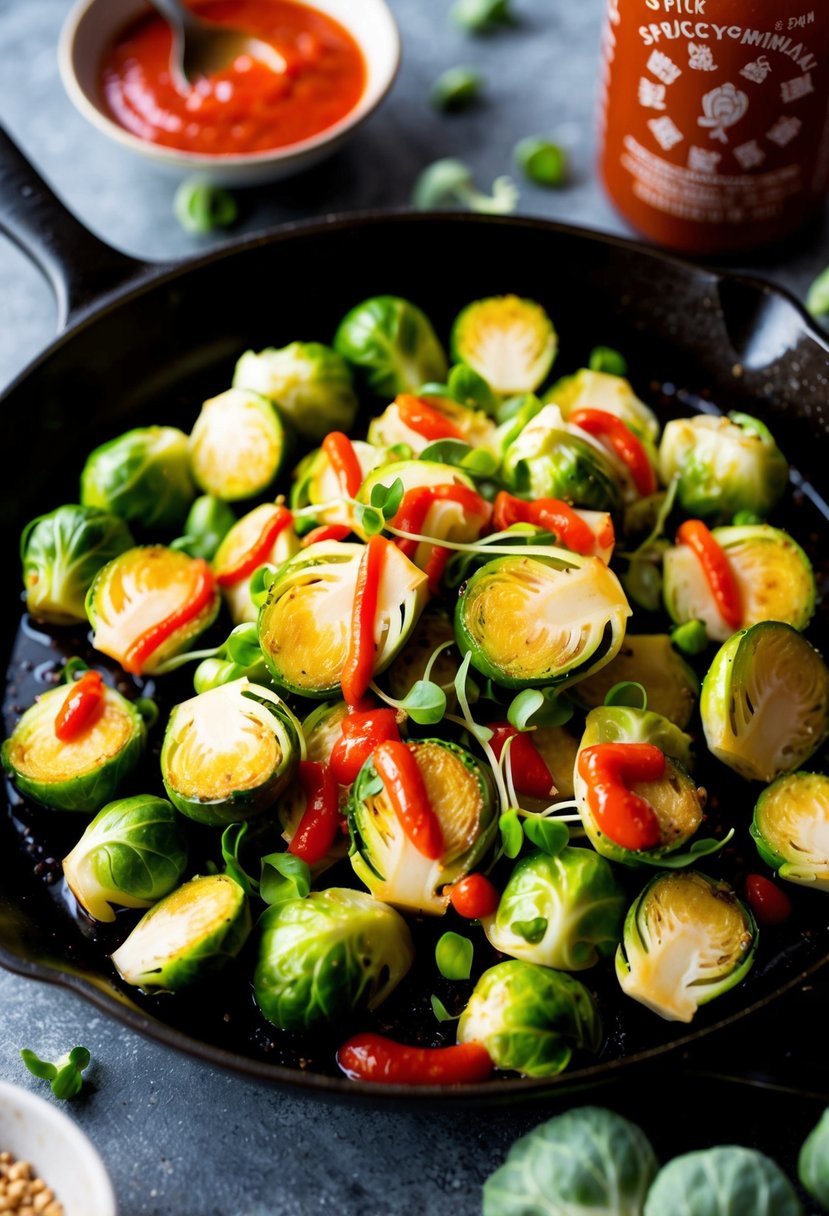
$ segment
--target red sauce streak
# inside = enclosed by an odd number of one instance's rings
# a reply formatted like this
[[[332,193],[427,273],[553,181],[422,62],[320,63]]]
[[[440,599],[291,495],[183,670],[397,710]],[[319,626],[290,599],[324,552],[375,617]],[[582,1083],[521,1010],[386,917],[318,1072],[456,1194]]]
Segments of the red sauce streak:
[[[305,799],[305,809],[296,832],[287,850],[310,865],[316,864],[325,858],[336,838],[340,822],[338,788],[330,767],[322,762],[299,761],[297,774],[299,784]]]
[[[498,531],[504,530],[516,523],[527,523],[551,532],[561,545],[581,555],[594,555],[597,543],[613,545],[614,538],[612,522],[601,537],[596,537],[585,520],[571,507],[560,499],[544,498],[529,502],[515,497],[501,490],[496,497],[494,505],[493,524]]]
[[[171,35],[168,25],[158,14],[144,17],[125,28],[104,55],[101,71],[102,93],[110,116],[133,135],[152,143],[202,155],[247,155],[300,143],[337,124],[357,106],[366,84],[366,67],[360,47],[344,27],[330,17],[306,5],[286,0],[218,0],[190,7],[212,22],[241,30],[274,46],[285,62],[284,74],[242,54],[220,71],[198,81],[188,95],[178,93],[169,73]]]
[[[633,783],[660,780],[665,773],[665,754],[653,744],[607,743],[588,747],[581,751],[578,761],[579,774],[588,786],[587,798],[598,828],[612,841],[623,848],[635,851],[654,848],[661,843],[661,831],[658,817],[650,804],[628,787]]]
[[[193,564],[195,583],[190,599],[137,637],[128,648],[121,661],[123,669],[132,675],[141,675],[145,663],[156,650],[179,630],[184,628],[196,619],[210,603],[215,594],[215,581],[208,565],[203,559],[194,559]]]
[[[370,685],[375,661],[375,627],[378,608],[379,590],[388,542],[384,537],[378,535],[371,537],[361,558],[353,604],[348,648],[341,678],[342,697],[350,707],[357,707],[364,697]]]
[[[293,517],[290,511],[283,507],[277,507],[275,514],[265,526],[250,550],[240,558],[236,565],[216,575],[216,582],[223,587],[230,587],[251,576],[267,559],[279,535],[293,523]]]
[[[340,737],[334,745],[330,758],[331,771],[339,785],[351,785],[365,762],[380,744],[390,740],[400,742],[400,736],[396,711],[390,708],[374,708],[364,711],[352,709],[342,722]]]
[[[414,752],[405,743],[397,741],[385,741],[373,752],[373,764],[384,785],[387,797],[406,835],[420,854],[431,860],[438,860],[443,856],[445,844],[441,825],[429,800],[425,783]]]
[[[446,1047],[431,1048],[411,1047],[377,1034],[365,1033],[352,1037],[337,1052],[337,1061],[341,1069],[350,1079],[384,1084],[425,1085],[447,1085],[479,1082],[485,1080],[492,1074],[494,1065],[486,1049],[480,1043],[464,1043]]]
[[[73,740],[83,733],[97,721],[103,711],[105,691],[103,681],[99,672],[91,670],[85,673],[70,689],[55,719],[54,732],[58,739],[67,742]]]
[[[704,522],[697,520],[687,520],[680,525],[676,535],[676,541],[691,548],[700,563],[718,610],[728,626],[735,631],[741,629],[743,617],[739,585],[727,556]]]

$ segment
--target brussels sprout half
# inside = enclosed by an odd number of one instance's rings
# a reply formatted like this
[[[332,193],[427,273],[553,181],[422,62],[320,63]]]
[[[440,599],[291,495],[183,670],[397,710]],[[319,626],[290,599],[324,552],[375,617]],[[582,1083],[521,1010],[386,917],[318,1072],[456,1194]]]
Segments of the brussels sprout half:
[[[300,550],[300,542],[291,523],[279,530],[269,547],[263,548],[263,539],[267,545],[268,532],[285,512],[283,508],[273,502],[258,506],[234,523],[217,549],[212,566],[234,625],[258,620],[258,609],[251,598],[250,579],[256,568],[266,564],[276,569]],[[254,569],[248,569],[251,558],[255,561]]]
[[[189,446],[193,475],[201,490],[224,501],[244,500],[263,494],[275,483],[285,456],[286,438],[281,417],[276,406],[265,397],[246,389],[233,388],[205,402],[191,433]]]
[[[63,506],[30,522],[22,532],[20,545],[27,610],[37,619],[55,625],[63,625],[86,621],[85,597],[98,571],[109,561],[134,545],[129,529],[121,518],[97,508],[72,504]]]
[[[263,654],[274,681],[280,687],[303,696],[322,699],[338,694],[349,642],[351,616],[360,564],[365,547],[361,544],[323,541],[310,545],[284,564],[276,575],[259,615],[258,630]],[[379,589],[375,632],[376,652],[374,675],[384,670],[407,641],[427,599],[427,578],[395,546],[389,545],[385,556]]]
[[[622,478],[607,452],[600,444],[578,428],[565,423],[557,406],[547,405],[530,420],[506,448],[501,473],[509,488],[519,495],[528,498],[555,497],[573,505],[601,511],[616,512],[621,504]]]
[[[664,1216],[668,1213],[680,1213],[684,1216],[736,1216],[739,1212],[751,1216],[803,1216],[803,1210],[792,1185],[774,1161],[756,1150],[740,1146],[720,1146],[677,1156],[660,1170],[648,1194],[643,1216]]]
[[[181,819],[167,800],[153,795],[139,795],[110,803],[102,809],[87,827],[82,837],[62,862],[64,876],[79,905],[96,921],[111,922],[115,920],[114,907],[147,908],[172,891],[181,881],[187,862],[187,842]]]
[[[409,744],[425,784],[429,803],[443,831],[444,853],[437,862],[422,855],[408,837],[396,815],[371,759],[367,760],[354,782],[348,807],[352,868],[376,898],[400,907],[442,916],[448,908],[449,896],[441,891],[473,869],[487,853],[497,832],[498,812],[489,770],[464,748],[444,740],[428,739]]]
[[[483,410],[471,409],[448,397],[422,392],[417,395],[442,416],[455,428],[463,442],[473,447],[489,446],[495,443],[496,433],[495,423]],[[433,441],[405,423],[401,417],[399,403],[396,398],[381,415],[372,419],[368,429],[369,442],[377,447],[388,448],[399,445],[407,445],[414,456],[418,456]]]
[[[616,954],[616,975],[624,992],[666,1020],[690,1023],[699,1007],[732,988],[745,977],[752,965],[757,942],[757,928],[751,913],[728,885],[693,870],[660,874],[647,885],[626,914],[623,941]]]
[[[553,324],[543,308],[533,301],[512,295],[476,300],[463,309],[454,322],[451,337],[452,356],[455,362],[466,364],[486,380],[494,392],[505,396],[534,392],[547,376],[557,352],[558,340]]]
[[[191,558],[183,552],[156,545],[132,548],[110,562],[98,573],[87,595],[86,611],[93,630],[93,645],[96,650],[113,658],[133,674],[154,675],[168,659],[185,651],[193,640],[213,622],[220,608],[220,595],[203,561]]]
[[[791,625],[767,620],[735,634],[721,647],[704,678],[700,704],[702,722],[708,747],[715,756],[748,780],[770,781],[801,766],[829,735],[829,670],[818,652]]]
[[[529,688],[549,685],[572,677],[583,678],[611,661],[619,651],[624,637],[625,622],[631,611],[617,578],[599,558],[580,558],[570,552],[549,547],[550,557],[506,556],[484,564],[463,586],[456,605],[455,631],[462,654],[471,653],[473,666],[483,675],[508,688]]]
[[[783,621],[798,630],[805,629],[814,611],[816,592],[814,575],[808,558],[799,545],[786,533],[768,525],[714,528],[712,535],[723,551],[736,578],[742,609],[742,621],[744,628],[766,620]],[[721,615],[700,562],[689,546],[680,544],[666,550],[663,561],[663,589],[666,610],[676,624],[701,619],[711,640],[726,641],[734,632]]]
[[[342,735],[342,723],[349,711],[345,701],[339,700],[318,705],[302,722],[301,727],[306,749],[306,758],[311,762],[329,763],[333,748]]]
[[[291,508],[297,510],[313,505],[333,504],[322,509],[313,517],[319,524],[341,524],[353,528],[356,522],[353,505],[345,499],[342,485],[325,450],[319,447],[305,456],[294,471],[291,492]],[[364,479],[374,470],[389,463],[385,449],[360,440],[352,440],[352,447]]]
[[[175,706],[169,720],[161,752],[161,771],[167,795],[180,812],[196,821],[212,825],[224,825],[254,816],[272,804],[291,780],[300,756],[300,725],[276,693],[243,678],[207,691]]]
[[[103,710],[95,720],[71,740],[61,741],[55,733],[56,719],[71,691],[71,684],[46,691],[23,715],[11,735],[2,745],[2,763],[21,793],[51,808],[90,814],[98,811],[115,796],[136,768],[146,741],[146,726],[139,708],[107,685],[104,689]]]
[[[416,393],[421,386],[429,382],[444,382],[447,370],[446,357],[429,320],[417,306],[400,297],[385,295],[367,299],[350,310],[339,324],[333,344],[337,352],[352,364],[364,369],[368,384],[377,393],[389,400],[401,392]]]
[[[820,773],[794,772],[780,777],[763,792],[757,802],[750,831],[762,859],[783,879],[829,892],[829,777]]]
[[[177,428],[162,426],[133,429],[95,449],[88,457],[81,476],[81,501],[84,506],[100,508],[145,529],[178,527],[182,522],[196,494],[191,474],[187,436]]]
[[[650,743],[663,750],[666,760],[664,776],[659,780],[633,783],[630,788],[649,803],[658,818],[661,837],[659,845],[652,849],[637,851],[630,850],[612,840],[598,825],[591,803],[589,786],[579,770],[578,759],[575,766],[574,787],[578,809],[586,834],[597,851],[610,860],[634,867],[644,864],[658,864],[681,848],[696,832],[702,823],[703,813],[702,795],[687,770],[691,767],[691,739],[666,718],[654,712],[623,706],[594,708],[588,715],[578,755],[588,747],[608,743]]]
[[[593,966],[599,959],[613,954],[620,940],[625,909],[625,896],[609,863],[591,849],[565,847],[557,856],[535,851],[517,863],[501,896],[497,912],[482,922],[487,937],[495,949],[512,957],[565,971],[578,971]]]
[[[178,992],[213,974],[239,953],[251,930],[251,917],[246,896],[241,886],[227,874],[195,877],[154,905],[141,919],[124,942],[110,957],[124,982],[148,992]]]
[[[409,460],[390,464],[374,470],[367,476],[357,495],[358,502],[369,503],[374,489],[379,486],[390,488],[397,479],[402,483],[404,493],[422,487],[461,486],[474,491],[473,480],[455,467],[438,462],[425,460]],[[463,504],[448,499],[431,502],[423,524],[422,534],[436,539],[464,543],[476,540],[489,519],[490,511],[482,505],[480,514],[466,508]],[[415,553],[415,564],[419,567],[425,566],[433,550],[433,545],[428,542],[419,544]],[[399,512],[392,521],[393,526],[400,527],[401,518]]]
[[[749,511],[760,516],[766,516],[782,496],[788,480],[788,465],[767,427],[745,414],[732,414],[730,418],[701,415],[673,420],[666,424],[659,450],[659,471],[664,484],[678,477],[677,502],[687,514],[704,519],[723,523],[740,511]]]
[[[351,373],[347,363],[336,351],[320,343],[296,341],[281,349],[268,348],[258,353],[246,351],[237,362],[233,380],[233,388],[250,390],[272,400],[301,435],[313,441],[319,441],[331,430],[349,431],[354,422],[359,403],[353,389]]]
[[[559,407],[564,418],[582,408],[590,408],[609,413],[619,418],[641,439],[655,442],[659,434],[659,422],[652,410],[637,397],[629,381],[623,377],[599,371],[581,369],[574,374],[558,380],[543,396],[544,404],[552,403]]]
[[[618,683],[633,682],[641,684],[646,691],[648,708],[665,717],[681,729],[686,727],[691,718],[699,691],[699,682],[693,670],[674,648],[668,635],[627,635],[616,657],[598,672],[577,684],[574,690],[574,698],[587,708],[601,707],[608,692]]]
[[[311,1030],[326,1024],[336,1026],[356,1012],[378,1008],[409,971],[415,956],[408,925],[396,911],[363,892],[339,888],[331,888],[271,907],[263,917],[259,956],[254,977],[254,997],[264,1017],[280,1029],[294,1031]]]
[[[568,974],[519,960],[508,960],[483,972],[458,1023],[457,1042],[478,1042],[483,1044],[497,1068],[516,1071],[526,1076],[545,1077],[558,1075],[568,1066],[574,1051],[586,1050],[595,1053],[601,1047],[603,1036],[601,1017],[593,997],[584,985]]]

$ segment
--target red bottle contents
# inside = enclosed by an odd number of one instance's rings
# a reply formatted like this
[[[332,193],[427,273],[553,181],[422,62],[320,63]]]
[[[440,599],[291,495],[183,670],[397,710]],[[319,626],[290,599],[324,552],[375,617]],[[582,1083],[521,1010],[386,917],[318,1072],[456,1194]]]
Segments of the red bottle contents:
[[[799,227],[823,197],[829,183],[829,4],[820,0],[610,0],[604,51],[601,170],[610,196],[626,219],[643,234],[665,245],[695,253],[736,251],[781,239]]]
[[[177,92],[169,71],[171,36],[167,23],[157,14],[142,18],[125,29],[105,57],[101,72],[102,93],[111,116],[131,133],[150,142],[199,154],[235,155],[261,152],[300,142],[336,124],[356,106],[364,90],[366,75],[363,54],[352,36],[335,20],[316,10],[290,0],[216,0],[192,8],[209,21],[239,29],[274,46],[286,63],[281,74],[247,56],[239,56],[220,72],[199,81],[187,96]]]

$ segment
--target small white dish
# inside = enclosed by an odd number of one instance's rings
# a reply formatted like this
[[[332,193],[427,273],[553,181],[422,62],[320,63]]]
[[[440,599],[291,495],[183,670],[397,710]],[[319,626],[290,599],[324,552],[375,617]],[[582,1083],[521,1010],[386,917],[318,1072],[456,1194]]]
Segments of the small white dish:
[[[16,1159],[30,1162],[37,1176],[42,1178],[63,1206],[65,1216],[116,1216],[116,1199],[107,1171],[96,1149],[71,1118],[53,1103],[17,1086],[0,1081],[0,1152],[10,1152]]]
[[[365,89],[357,105],[337,123],[310,138],[285,147],[243,155],[207,155],[160,146],[140,138],[125,129],[106,113],[101,95],[99,76],[104,52],[115,36],[133,20],[153,10],[142,0],[77,0],[64,23],[58,46],[59,69],[65,89],[74,105],[93,126],[124,148],[181,177],[198,173],[217,185],[236,186],[255,185],[280,179],[307,169],[331,153],[375,110],[392,86],[400,61],[400,40],[396,23],[385,0],[309,0],[309,7],[316,8],[344,26],[360,46],[365,60],[367,77]]]

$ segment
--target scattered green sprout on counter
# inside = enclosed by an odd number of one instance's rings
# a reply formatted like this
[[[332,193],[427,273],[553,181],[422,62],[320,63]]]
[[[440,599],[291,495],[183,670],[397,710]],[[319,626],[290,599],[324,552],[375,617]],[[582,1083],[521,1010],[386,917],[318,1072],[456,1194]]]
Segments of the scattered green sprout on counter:
[[[484,81],[482,76],[475,68],[464,66],[456,66],[448,69],[440,75],[433,85],[430,94],[431,103],[438,110],[449,112],[467,108],[479,100]]]
[[[568,175],[568,165],[566,151],[557,144],[542,136],[529,136],[519,141],[514,150],[515,161],[528,179],[538,185],[553,188],[562,186],[566,183]]]
[[[494,181],[491,194],[487,195],[476,186],[470,169],[462,161],[452,158],[444,158],[435,162],[422,171],[415,184],[412,197],[413,205],[420,210],[455,204],[481,214],[511,214],[516,208],[519,197],[518,189],[508,176],[500,176]]]
[[[72,1099],[80,1093],[83,1085],[83,1073],[90,1063],[91,1058],[89,1050],[82,1046],[76,1046],[54,1063],[42,1060],[32,1050],[24,1048],[19,1053],[26,1067],[35,1077],[49,1082],[55,1098],[62,1100]]]
[[[456,0],[450,14],[452,21],[457,27],[472,35],[491,33],[499,28],[508,27],[517,24],[517,19],[512,11],[511,0]]]
[[[217,229],[231,227],[238,217],[238,208],[235,199],[229,192],[200,178],[188,178],[181,183],[174,196],[173,205],[174,215],[184,230],[192,235],[203,236],[208,235]]]

